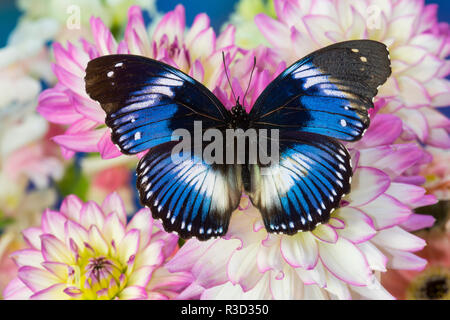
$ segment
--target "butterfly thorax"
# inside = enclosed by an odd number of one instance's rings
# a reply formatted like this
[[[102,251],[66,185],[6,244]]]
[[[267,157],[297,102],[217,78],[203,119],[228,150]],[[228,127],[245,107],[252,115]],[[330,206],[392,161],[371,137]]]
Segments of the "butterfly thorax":
[[[230,121],[229,127],[233,129],[240,129],[247,130],[250,126],[250,120],[249,116],[245,110],[242,105],[241,106],[238,100],[237,104],[229,111],[231,115],[231,123]]]

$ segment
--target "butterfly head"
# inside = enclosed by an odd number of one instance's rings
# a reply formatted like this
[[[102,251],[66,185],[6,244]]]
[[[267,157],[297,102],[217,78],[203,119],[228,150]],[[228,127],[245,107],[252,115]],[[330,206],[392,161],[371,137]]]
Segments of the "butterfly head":
[[[236,105],[232,107],[230,111],[231,115],[231,124],[234,129],[242,129],[247,130],[250,126],[250,119],[247,113],[244,108],[240,103],[239,101],[239,97],[238,96],[236,103]]]

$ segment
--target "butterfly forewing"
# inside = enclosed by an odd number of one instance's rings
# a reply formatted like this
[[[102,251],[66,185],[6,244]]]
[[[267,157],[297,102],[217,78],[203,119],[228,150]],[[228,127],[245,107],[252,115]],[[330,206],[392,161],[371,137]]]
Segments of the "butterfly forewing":
[[[204,86],[179,70],[158,61],[136,55],[110,55],[97,58],[89,62],[86,71],[86,90],[92,99],[99,101],[106,114],[106,123],[112,130],[112,140],[124,154],[133,154],[144,151],[159,144],[170,141],[173,131],[180,128],[188,130],[193,133],[194,121],[201,121],[204,129],[224,127],[228,121],[228,112],[218,99]]]
[[[391,72],[387,49],[384,44],[369,40],[355,40],[335,44],[316,51],[293,64],[278,76],[263,92],[257,100],[250,113],[254,127],[269,128],[277,128],[281,130],[291,131],[311,132],[346,141],[354,141],[360,139],[369,125],[369,119],[368,110],[374,106],[372,100],[377,92],[377,88],[385,82]]]

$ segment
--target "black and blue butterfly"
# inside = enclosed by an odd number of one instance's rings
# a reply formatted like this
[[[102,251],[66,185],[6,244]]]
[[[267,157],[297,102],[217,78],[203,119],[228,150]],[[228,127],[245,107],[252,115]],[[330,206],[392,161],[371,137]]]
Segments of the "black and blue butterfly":
[[[195,237],[204,240],[226,234],[232,212],[237,209],[243,192],[249,195],[251,201],[260,211],[267,231],[294,234],[299,231],[313,230],[317,224],[327,222],[333,210],[339,206],[342,196],[350,191],[351,167],[349,153],[339,141],[356,141],[362,137],[370,122],[368,111],[372,106],[378,87],[386,81],[391,72],[388,51],[384,44],[369,40],[353,40],[334,44],[316,51],[291,65],[266,87],[248,114],[239,103],[229,111],[206,87],[181,71],[164,63],[141,56],[127,55],[112,55],[100,57],[89,62],[86,71],[86,90],[90,97],[99,102],[106,113],[106,125],[112,129],[112,140],[124,154],[134,154],[149,150],[137,166],[137,186],[142,204],[150,208],[154,217],[162,219],[165,230],[175,231],[183,238]],[[221,130],[232,128],[279,129],[279,163],[264,168],[265,172],[261,175],[262,165],[246,163],[242,164],[209,164],[200,159],[187,159],[180,163],[173,162],[170,154],[177,141],[171,141],[173,131],[182,128],[193,133],[194,121],[201,121],[204,129],[215,128]]]

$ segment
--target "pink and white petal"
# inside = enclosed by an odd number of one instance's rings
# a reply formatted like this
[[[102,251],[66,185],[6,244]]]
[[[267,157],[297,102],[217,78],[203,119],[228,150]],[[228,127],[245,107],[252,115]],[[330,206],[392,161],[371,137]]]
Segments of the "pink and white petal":
[[[370,126],[361,142],[365,147],[372,147],[376,146],[392,144],[400,135],[402,131],[402,123],[401,119],[394,115],[390,114],[378,114],[371,122]]]
[[[428,138],[429,132],[429,126],[427,120],[422,111],[420,111],[424,108],[416,109],[404,108],[397,111],[396,114],[400,116],[405,123],[405,127],[411,131],[412,133],[416,135],[419,140],[424,141]]]
[[[106,197],[101,206],[101,209],[105,215],[109,215],[112,212],[116,213],[118,217],[123,224],[126,224],[127,220],[127,216],[124,203],[122,199],[117,193],[118,192],[114,192],[112,193]]]
[[[327,270],[326,275],[326,290],[330,293],[334,295],[337,299],[342,300],[351,300],[352,296],[347,283],[344,282],[337,278],[329,272]]]
[[[253,243],[239,250],[234,251],[227,265],[227,272],[229,280],[234,284],[240,284],[244,291],[248,291],[255,287],[255,286],[261,278],[263,274],[259,272],[255,272],[257,269],[257,256],[259,249],[260,243]]]
[[[194,40],[195,46],[192,46],[189,51],[191,61],[194,61],[198,59],[206,59],[212,54],[215,49],[216,45],[216,37],[213,29],[211,27],[207,29],[202,31],[198,34]]]
[[[264,14],[258,14],[255,18],[255,22],[260,31],[269,42],[271,44],[278,49],[283,50],[290,50],[291,44],[286,40],[290,39],[290,31],[289,27],[282,23]]]
[[[54,43],[53,44],[53,50],[56,63],[71,73],[79,77],[79,78],[83,78],[85,73],[84,68],[86,66],[82,66],[78,64],[78,62],[73,59],[69,52],[65,49],[63,47],[60,43],[56,42]]]
[[[405,43],[409,39],[413,32],[413,29],[416,24],[415,23],[416,15],[404,15],[394,19],[390,22],[388,32],[387,30],[386,38],[390,38],[395,39],[397,43]]]
[[[397,226],[379,231],[377,235],[370,240],[380,247],[413,252],[416,251],[421,250],[426,244],[424,240],[408,232]]]
[[[330,30],[339,30],[340,26],[330,17],[325,15],[307,15],[303,17],[303,21],[311,37],[318,45],[322,46],[326,44],[331,44],[331,40],[326,36],[326,32]]]
[[[36,249],[40,250],[41,248],[41,241],[40,237],[43,233],[42,229],[35,227],[29,227],[31,228],[24,229],[22,232],[24,239],[27,243],[27,244]]]
[[[41,222],[41,226],[44,233],[49,233],[54,235],[61,240],[65,238],[64,226],[67,220],[66,216],[61,213],[57,211],[53,211],[48,209],[42,214]]]
[[[47,261],[42,263],[42,267],[43,267],[54,275],[62,282],[66,282],[68,278],[69,274],[69,270],[70,266],[66,264],[58,262],[49,262]]]
[[[156,41],[156,43],[160,43],[162,38],[165,36],[167,37],[170,44],[176,39],[180,41],[184,38],[185,24],[185,8],[181,5],[177,5],[175,9],[164,16],[158,24],[153,34],[153,41]]]
[[[393,177],[395,177],[399,175],[422,159],[424,152],[415,144],[398,144],[394,145],[388,145],[362,150],[360,154],[359,163],[362,166],[370,166],[378,168]]]
[[[359,249],[353,244],[350,241],[340,237],[335,244],[331,244],[324,242],[319,242],[319,251],[320,259],[329,272],[330,272],[339,279],[353,285],[360,286],[364,286],[369,284],[373,276],[371,270],[365,257]]]
[[[159,241],[153,242],[144,249],[137,254],[136,261],[136,266],[138,267],[145,266],[149,266],[154,268],[160,265],[164,260],[164,256],[162,253],[162,247],[164,246],[164,242],[160,239]]]
[[[208,15],[204,13],[201,13],[196,16],[192,25],[186,35],[185,41],[186,47],[191,48],[194,44],[194,40],[200,33],[201,32],[209,28],[210,26],[210,20]]]
[[[303,289],[303,299],[306,300],[328,300],[329,298],[327,293],[322,289],[316,285],[305,285]]]
[[[319,260],[314,268],[309,270],[301,268],[297,268],[295,269],[298,275],[305,285],[308,285],[315,284],[322,288],[326,287],[326,276],[325,278],[326,270],[322,263],[319,258]]]
[[[131,230],[127,232],[122,240],[118,245],[117,250],[119,260],[123,263],[127,263],[131,256],[135,256],[138,251],[139,247],[140,231],[137,229],[131,229]]]
[[[83,204],[80,215],[80,222],[82,226],[88,230],[89,230],[92,225],[97,225],[100,229],[104,229],[103,228],[105,221],[104,215],[99,205],[93,201],[89,201],[84,204]]]
[[[429,215],[419,214],[413,214],[409,216],[408,220],[407,220],[400,224],[401,227],[407,231],[411,232],[426,228],[431,228],[434,224],[436,220],[433,216]]]
[[[424,83],[436,76],[441,69],[444,65],[444,61],[438,58],[432,54],[427,54],[420,62],[405,71],[404,75],[411,77],[423,83]]]
[[[56,64],[53,64],[52,67],[53,72],[58,79],[58,81],[72,92],[81,97],[86,97],[87,95],[84,88],[85,88],[83,77],[79,77],[68,71],[62,67]]]
[[[88,240],[88,231],[82,226],[76,222],[71,220],[68,220],[65,224],[64,228],[65,232],[65,237],[66,245],[70,247],[70,241],[73,240],[79,249],[84,247],[84,243]]]
[[[128,12],[128,22],[125,33],[125,40],[132,54],[138,54],[146,56],[151,56],[151,47],[141,10],[139,6],[131,6]]]
[[[127,282],[127,286],[133,286],[146,287],[152,276],[152,274],[155,269],[154,267],[148,266],[141,266],[143,267],[136,268],[133,271],[130,276]]]
[[[257,264],[259,273],[264,273],[269,270],[273,270],[276,273],[283,269],[282,261],[283,262],[280,250],[279,249],[280,238],[277,236],[276,243],[265,245],[260,246],[259,251],[257,255]]]
[[[278,279],[272,275],[270,278],[270,291],[274,299],[279,300],[285,300],[300,299],[302,298],[301,294],[303,285],[302,281],[301,281],[293,268],[286,268],[283,273],[284,273],[284,277],[282,279]]]
[[[24,249],[13,252],[10,256],[14,261],[19,268],[25,266],[30,266],[34,267],[39,268],[41,267],[41,263],[45,261],[44,260],[41,251],[34,249]]]
[[[384,252],[388,259],[388,267],[392,269],[407,270],[411,270],[420,271],[424,269],[427,263],[426,260],[410,252],[399,250],[384,248]]]
[[[123,155],[119,149],[111,140],[111,132],[108,130],[106,130],[103,135],[98,142],[97,147],[98,150],[103,160],[104,159],[112,159],[120,156]]]
[[[426,143],[432,146],[439,148],[447,149],[450,148],[450,136],[448,132],[444,129],[442,128],[438,128],[436,129],[432,129],[429,134],[428,139],[427,137]]]
[[[70,298],[70,296],[65,293],[64,290],[67,286],[64,284],[56,284],[33,294],[30,298],[30,299],[35,300],[66,300]]]
[[[340,208],[337,212],[336,216],[342,220],[345,224],[345,228],[337,230],[338,235],[347,239],[354,243],[359,243],[364,242],[368,240],[374,236],[376,232],[372,219],[365,214],[359,209],[347,206],[347,207]]]
[[[70,95],[52,88],[44,91],[39,95],[39,100],[37,110],[41,115],[49,121],[60,124],[70,124],[76,121],[81,119],[81,117],[75,109]]]
[[[350,286],[350,287],[353,292],[352,296],[356,298],[362,299],[385,300],[393,300],[396,298],[390,294],[379,282],[380,281],[374,281],[371,285],[367,286]]]
[[[200,82],[203,82],[204,78],[204,69],[201,62],[197,59],[192,66],[189,73],[190,76]]]
[[[402,100],[406,106],[418,106],[427,105],[432,101],[428,94],[423,84],[417,80],[406,76],[402,76],[397,79],[400,91],[400,96]]]
[[[401,201],[406,204],[412,208],[416,208],[415,204],[422,199],[425,194],[426,190],[421,187],[409,184],[403,183],[392,182],[386,192],[386,194],[391,196]]]
[[[326,224],[320,224],[311,232],[318,240],[330,243],[334,243],[337,241],[338,237],[338,233],[330,226]]]
[[[372,219],[374,227],[378,230],[385,229],[394,226],[407,220],[412,213],[411,209],[396,199],[386,194],[382,194],[374,201],[367,204],[358,208]]]
[[[60,282],[58,278],[54,275],[46,270],[39,268],[29,266],[25,266],[18,269],[18,276],[23,283],[34,292],[40,291]]]
[[[144,287],[138,286],[129,286],[122,290],[119,296],[120,299],[127,300],[136,300],[147,299],[147,293]]]
[[[28,300],[33,293],[18,277],[10,281],[4,290],[2,294],[5,300]]]
[[[140,245],[143,249],[149,242],[151,240],[153,228],[153,219],[150,211],[147,207],[138,211],[127,225],[126,230],[128,231],[132,229],[139,229],[141,238],[140,239]]]
[[[65,148],[73,151],[86,152],[98,152],[98,145],[97,147],[98,142],[101,138],[104,133],[104,130],[101,129],[97,130],[93,130],[82,132],[75,134],[67,134],[55,136],[52,140],[58,144]]]
[[[75,260],[67,246],[60,240],[54,236],[50,234],[44,234],[40,236],[41,240],[41,246],[42,254],[46,261],[60,262],[68,264],[72,264],[75,263]]]
[[[345,223],[344,221],[340,219],[335,217],[331,217],[328,223],[329,225],[335,229],[344,229],[345,227]]]
[[[60,208],[60,212],[64,214],[68,219],[75,221],[79,221],[81,209],[83,205],[83,202],[75,195],[69,195],[64,198]]]
[[[237,240],[215,241],[214,247],[206,251],[202,256],[198,258],[195,264],[190,271],[190,272],[198,284],[204,287],[209,287],[221,284],[229,280],[226,273],[224,272],[223,268],[228,262],[233,253],[237,250],[238,245]],[[217,255],[217,251],[222,254]],[[214,260],[214,264],[210,262]]]
[[[389,176],[382,171],[374,168],[366,167],[358,167],[354,172],[352,180],[352,191],[345,198],[345,200],[349,201],[352,206],[359,206],[363,205],[372,201],[378,197],[387,190],[390,184],[390,180]]]
[[[90,226],[88,239],[89,237],[89,244],[96,252],[98,254],[102,256],[106,256],[108,254],[109,250],[109,246],[108,244],[103,237],[100,231],[96,225],[92,225]]]
[[[110,213],[105,220],[105,222],[104,227],[102,231],[103,235],[108,242],[108,243],[112,243],[112,242],[116,245],[122,240],[125,235],[125,226],[121,221],[116,213]]]
[[[221,50],[220,49],[229,47],[234,45],[236,28],[232,25],[231,24],[226,27],[224,31],[222,31],[217,39],[216,46],[217,50]]]
[[[366,258],[371,269],[384,272],[388,269],[386,269],[388,258],[373,244],[369,241],[357,244],[358,249],[359,248]]]
[[[286,262],[295,268],[311,269],[315,267],[318,261],[318,248],[317,241],[314,237],[310,232],[300,232],[292,236],[281,236],[281,242],[280,247],[281,253]]]
[[[94,40],[99,53],[101,56],[111,54],[117,52],[117,43],[114,38],[109,29],[104,24],[100,18],[96,18],[92,17],[90,21],[92,33],[94,36]]]
[[[194,281],[193,275],[189,272],[177,272],[173,273],[168,271],[165,267],[158,267],[152,274],[150,282],[147,284],[146,289],[149,291],[166,291],[164,292],[172,291],[176,292],[176,295],[189,285]]]

